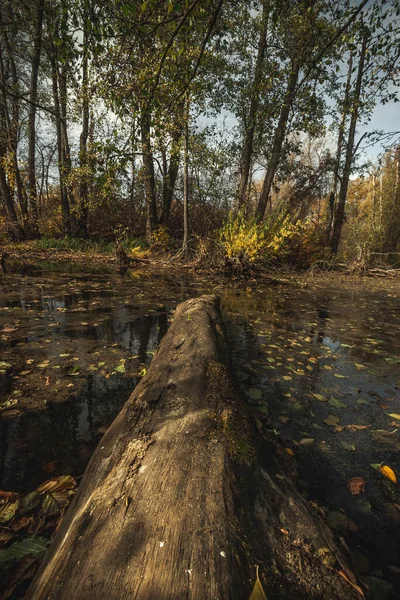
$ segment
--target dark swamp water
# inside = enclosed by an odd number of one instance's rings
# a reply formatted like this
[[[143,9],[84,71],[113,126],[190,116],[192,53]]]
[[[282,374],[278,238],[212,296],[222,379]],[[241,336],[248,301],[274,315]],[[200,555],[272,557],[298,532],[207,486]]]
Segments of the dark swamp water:
[[[399,598],[400,550],[400,488],[378,471],[379,464],[387,465],[400,476],[400,282],[323,277],[293,278],[274,284],[251,282],[244,284],[218,283],[182,276],[157,277],[129,272],[122,278],[113,274],[35,273],[30,276],[7,274],[0,281],[0,489],[27,493],[48,478],[67,473],[80,478],[97,443],[144,373],[178,303],[190,297],[213,292],[220,294],[231,342],[234,373],[243,394],[253,408],[258,430],[275,436],[292,457],[304,495],[324,511],[329,523],[350,547],[355,569],[377,598]],[[365,493],[351,495],[347,484],[353,476],[365,479]]]

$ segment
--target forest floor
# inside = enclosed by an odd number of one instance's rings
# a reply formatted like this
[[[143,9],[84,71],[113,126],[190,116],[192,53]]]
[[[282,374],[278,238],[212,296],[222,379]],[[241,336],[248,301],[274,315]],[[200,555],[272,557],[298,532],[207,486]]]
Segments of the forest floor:
[[[127,248],[128,265],[121,265],[117,258],[114,243],[103,243],[78,240],[55,240],[43,238],[43,240],[33,240],[21,242],[4,242],[0,244],[0,254],[7,253],[5,261],[5,272],[15,272],[25,274],[37,271],[84,272],[88,270],[93,273],[125,273],[127,269],[143,272],[172,271],[191,270],[198,273],[219,276],[228,276],[232,279],[274,279],[291,274],[308,274],[312,276],[332,272],[339,272],[344,275],[384,278],[400,278],[400,269],[384,264],[367,265],[361,261],[346,263],[339,260],[325,261],[317,261],[309,268],[300,269],[284,263],[251,265],[251,269],[242,269],[242,264],[220,264],[211,257],[204,256],[200,259],[194,252],[184,255],[178,250],[170,250],[157,246],[146,248],[143,240],[138,240],[138,245],[131,251]]]

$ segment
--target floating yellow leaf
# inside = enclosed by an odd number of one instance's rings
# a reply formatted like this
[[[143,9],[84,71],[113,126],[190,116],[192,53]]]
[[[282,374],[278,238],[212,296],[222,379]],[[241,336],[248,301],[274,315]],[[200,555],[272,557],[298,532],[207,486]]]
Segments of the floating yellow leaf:
[[[362,589],[356,584],[351,581],[349,577],[344,571],[340,570],[339,573],[363,598],[364,596],[364,594]]]
[[[256,581],[252,592],[249,600],[267,600],[266,596],[259,578],[258,571],[259,567],[257,565],[256,570]]]
[[[397,480],[396,476],[393,470],[389,467],[385,465],[379,467],[380,472],[387,478],[396,484]]]
[[[390,416],[395,419],[400,421],[400,414],[396,413],[388,413],[388,416]]]
[[[312,392],[310,393],[318,400],[322,402],[326,402],[328,399],[324,396],[320,394],[316,394]]]

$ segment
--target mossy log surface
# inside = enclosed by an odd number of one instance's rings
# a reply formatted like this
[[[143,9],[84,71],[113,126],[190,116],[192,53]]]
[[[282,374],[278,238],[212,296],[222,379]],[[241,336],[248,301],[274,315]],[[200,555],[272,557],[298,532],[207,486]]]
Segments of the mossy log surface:
[[[229,371],[228,350],[217,298],[208,296],[187,301],[178,306],[173,320],[147,372],[103,438],[90,461],[76,497],[66,515],[47,556],[28,592],[26,599],[109,600],[139,599],[144,600],[248,600],[254,583],[256,564],[260,569],[260,577],[269,600],[292,599],[348,599],[361,597],[337,572],[344,569],[352,577],[329,529],[298,492],[293,480],[290,460],[273,442],[263,441],[254,428],[247,405],[237,394]]]

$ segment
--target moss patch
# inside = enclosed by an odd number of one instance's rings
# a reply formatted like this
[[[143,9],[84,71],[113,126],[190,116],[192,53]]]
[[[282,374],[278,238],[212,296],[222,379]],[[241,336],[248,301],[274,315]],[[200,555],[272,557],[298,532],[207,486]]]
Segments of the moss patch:
[[[256,450],[251,438],[251,426],[247,416],[240,411],[239,401],[234,395],[232,391],[229,378],[224,365],[218,362],[210,361],[207,366],[206,377],[207,375],[207,393],[210,404],[215,406],[215,410],[210,413],[210,417],[214,420],[222,431],[228,443],[228,450],[230,458],[237,463],[254,463],[256,459]],[[221,396],[228,399],[221,402]],[[220,394],[223,389],[224,393]]]

